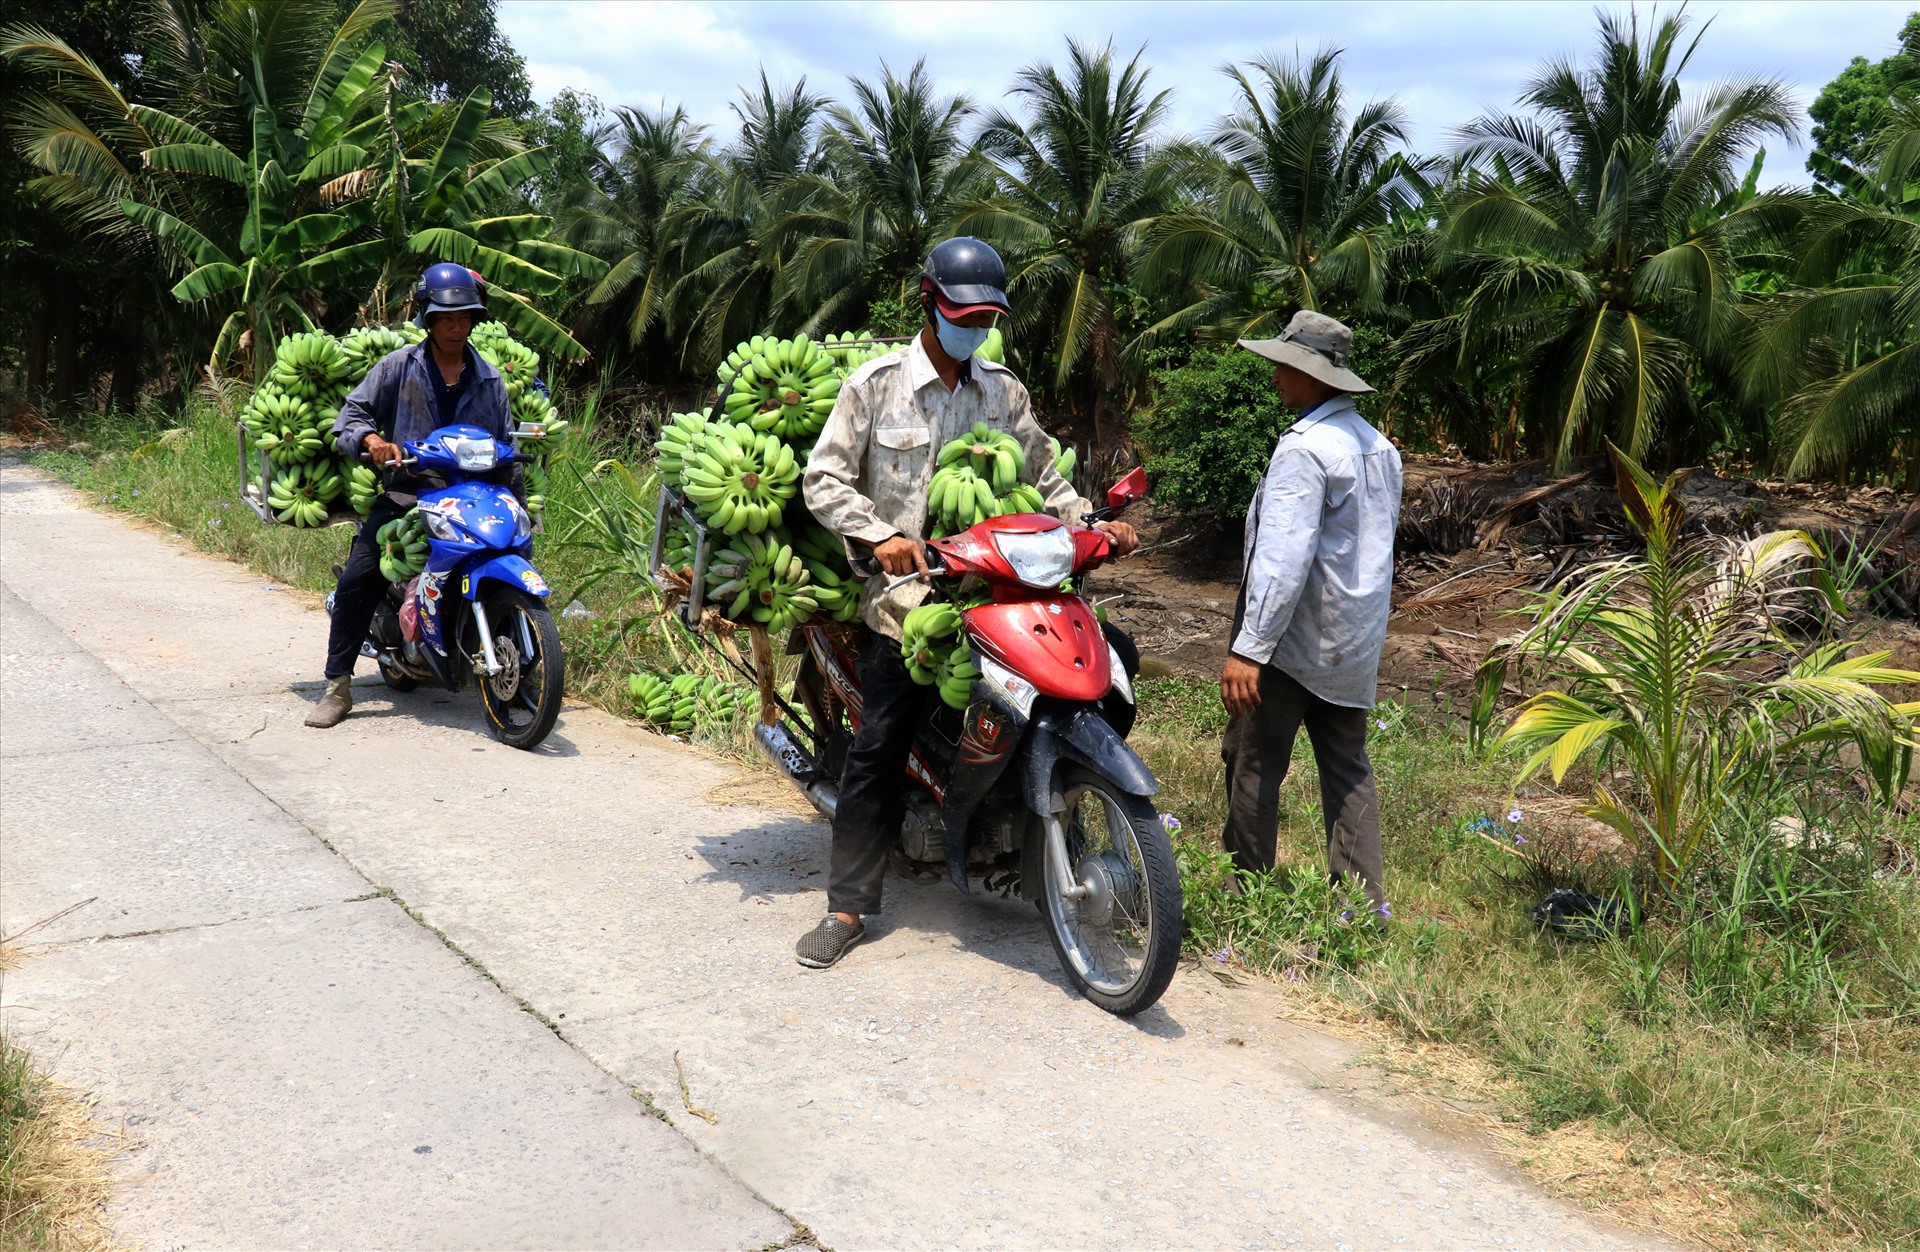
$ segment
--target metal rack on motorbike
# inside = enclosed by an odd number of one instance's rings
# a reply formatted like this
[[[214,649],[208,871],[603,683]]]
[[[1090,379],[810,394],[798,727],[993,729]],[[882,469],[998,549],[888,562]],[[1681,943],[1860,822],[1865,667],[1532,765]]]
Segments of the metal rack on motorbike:
[[[1004,875],[1041,913],[1062,966],[1082,994],[1110,1012],[1130,1016],[1158,1001],[1178,961],[1182,922],[1178,877],[1169,837],[1150,801],[1158,786],[1102,706],[1120,692],[1131,709],[1131,684],[1092,607],[1067,582],[1106,558],[1107,537],[1037,514],[996,517],[928,545],[929,562],[939,576],[978,577],[991,595],[968,606],[961,630],[981,672],[962,711],[933,698],[909,754],[898,868],[925,882],[937,866],[965,893],[970,872]],[[861,628],[810,622],[796,628],[785,649],[800,658],[791,699],[774,689],[774,650],[765,627],[750,623],[751,660],[715,635],[734,630],[706,600],[708,567],[720,543],[685,499],[663,483],[655,512],[648,576],[684,627],[761,693],[755,746],[827,817],[837,811],[839,777],[861,708],[857,661]],[[692,529],[692,562],[681,571],[663,568],[666,531],[676,520]],[[1108,495],[1116,508],[1143,491],[1145,477],[1137,470]],[[1026,565],[1016,568],[1007,551],[1018,551]]]

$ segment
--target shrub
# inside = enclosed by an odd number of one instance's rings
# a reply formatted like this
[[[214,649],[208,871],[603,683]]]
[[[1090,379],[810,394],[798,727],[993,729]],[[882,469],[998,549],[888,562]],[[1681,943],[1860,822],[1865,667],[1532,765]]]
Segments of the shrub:
[[[1155,379],[1153,407],[1136,418],[1135,433],[1143,449],[1145,467],[1155,480],[1155,499],[1226,525],[1244,514],[1280,434],[1290,426],[1295,416],[1283,407],[1271,381],[1272,364],[1235,346],[1199,349],[1187,364],[1161,372]]]

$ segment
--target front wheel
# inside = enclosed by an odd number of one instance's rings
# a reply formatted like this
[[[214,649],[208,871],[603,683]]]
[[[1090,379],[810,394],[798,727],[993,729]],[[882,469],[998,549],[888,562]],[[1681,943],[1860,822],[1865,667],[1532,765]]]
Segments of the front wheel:
[[[500,741],[515,748],[531,749],[544,740],[555,725],[563,697],[564,666],[559,633],[551,613],[542,600],[516,588],[489,586],[482,598],[491,630],[498,672],[480,678],[480,694],[493,733]]]
[[[1067,807],[1063,819],[1070,895],[1063,892],[1051,845],[1040,858],[1043,874],[1037,901],[1061,964],[1085,996],[1105,1010],[1126,1017],[1152,1006],[1166,990],[1178,964],[1183,926],[1182,900],[1175,859],[1168,835],[1151,803],[1125,792],[1099,773],[1075,767],[1063,779]]]

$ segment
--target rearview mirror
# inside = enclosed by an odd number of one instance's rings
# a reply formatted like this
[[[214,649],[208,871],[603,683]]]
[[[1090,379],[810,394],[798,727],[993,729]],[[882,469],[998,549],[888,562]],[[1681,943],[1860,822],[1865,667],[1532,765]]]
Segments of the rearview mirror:
[[[1117,512],[1123,509],[1146,494],[1147,486],[1147,478],[1144,467],[1137,467],[1108,489],[1107,500],[1109,508]]]

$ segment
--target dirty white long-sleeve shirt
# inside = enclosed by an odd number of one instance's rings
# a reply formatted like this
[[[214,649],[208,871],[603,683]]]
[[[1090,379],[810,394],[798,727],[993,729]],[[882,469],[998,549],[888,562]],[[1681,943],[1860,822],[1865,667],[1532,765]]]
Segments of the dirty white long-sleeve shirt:
[[[802,485],[805,504],[822,524],[849,542],[849,556],[866,556],[866,550],[898,535],[918,540],[926,535],[928,490],[938,450],[979,423],[1016,436],[1026,455],[1025,480],[1037,486],[1049,513],[1072,524],[1093,508],[1056,472],[1046,434],[1032,414],[1027,389],[1003,366],[974,357],[959,387],[947,389],[917,336],[906,347],[863,365],[847,378],[809,459]],[[898,639],[905,614],[926,597],[928,585],[915,581],[882,596],[887,577],[870,578],[863,601],[862,619],[871,629]]]
[[[1390,614],[1394,540],[1402,492],[1402,469],[1397,449],[1359,414],[1350,396],[1338,396],[1310,410],[1280,439],[1250,506],[1246,520],[1241,608],[1231,651],[1244,659],[1277,667],[1330,704],[1366,708],[1374,704],[1378,669]]]

